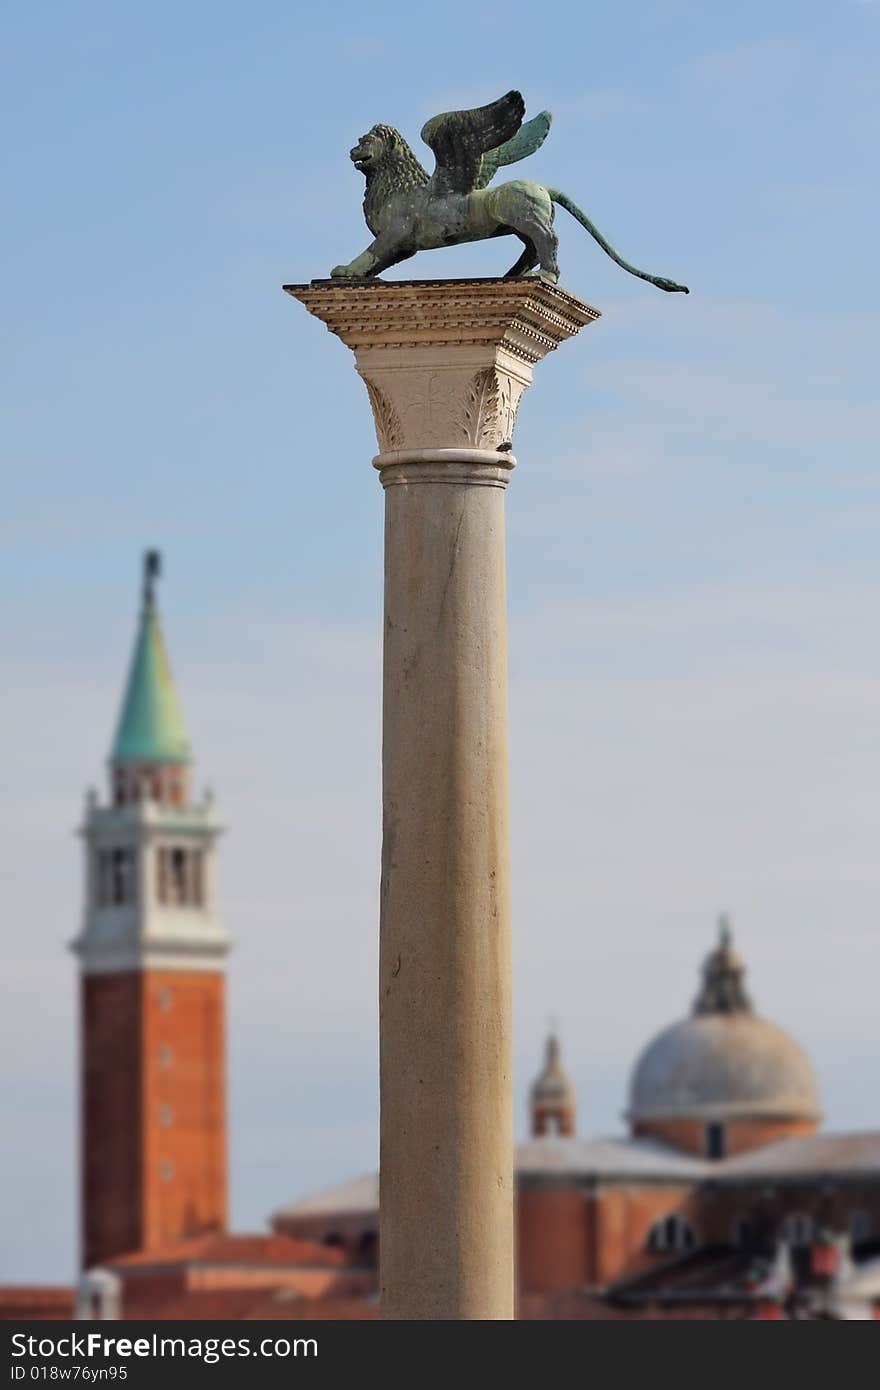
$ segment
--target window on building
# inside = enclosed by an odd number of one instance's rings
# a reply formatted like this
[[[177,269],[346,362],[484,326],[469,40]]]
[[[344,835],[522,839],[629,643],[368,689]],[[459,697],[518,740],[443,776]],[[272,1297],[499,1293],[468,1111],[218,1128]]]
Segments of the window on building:
[[[121,848],[99,851],[97,861],[97,896],[99,906],[112,906],[125,905],[134,901],[135,895],[135,858],[133,850]]]
[[[159,1166],[160,1176],[163,1181],[168,1181],[172,1180],[174,1173],[173,1166],[169,1160],[162,1160]]]
[[[871,1236],[872,1224],[870,1214],[864,1210],[855,1210],[849,1213],[848,1227],[851,1241],[855,1244],[865,1241]]]
[[[159,1048],[159,1062],[161,1067],[168,1068],[173,1064],[173,1054],[171,1046],[167,1044],[162,1044]]]
[[[748,1248],[753,1243],[754,1235],[753,1223],[748,1217],[736,1216],[732,1224],[732,1244],[739,1248]]]
[[[97,902],[99,906],[104,906],[110,903],[110,857],[108,851],[102,850],[97,852],[96,861],[96,888]]]
[[[811,1215],[807,1213],[794,1212],[786,1215],[782,1224],[781,1230],[782,1238],[790,1244],[797,1246],[806,1246],[813,1242],[816,1232],[815,1223]]]
[[[685,1252],[693,1249],[696,1243],[693,1230],[689,1223],[676,1212],[656,1221],[649,1232],[646,1248],[653,1253]]]
[[[188,900],[188,887],[187,856],[186,851],[180,848],[170,849],[169,860],[169,872],[171,901],[176,905],[186,905]]]
[[[124,905],[134,901],[134,855],[131,849],[115,849],[111,852],[111,902],[115,905]]]
[[[156,863],[158,902],[163,905],[202,907],[204,901],[204,852],[200,849],[188,850],[181,847],[160,847],[157,852]]]
[[[194,906],[203,906],[203,851],[198,849],[191,852],[191,899]]]
[[[168,884],[168,852],[166,848],[159,846],[156,856],[157,882],[157,898],[160,905],[167,904],[169,895]]]
[[[164,1128],[169,1128],[173,1122],[173,1108],[168,1104],[162,1104],[159,1109],[159,1115],[160,1125]]]
[[[726,1152],[726,1139],[725,1126],[718,1122],[711,1122],[706,1126],[705,1137],[705,1151],[708,1158],[714,1160],[722,1159]]]
[[[366,1262],[371,1264],[375,1262],[378,1248],[378,1232],[375,1230],[367,1230],[362,1233],[358,1241],[358,1252],[361,1258]]]

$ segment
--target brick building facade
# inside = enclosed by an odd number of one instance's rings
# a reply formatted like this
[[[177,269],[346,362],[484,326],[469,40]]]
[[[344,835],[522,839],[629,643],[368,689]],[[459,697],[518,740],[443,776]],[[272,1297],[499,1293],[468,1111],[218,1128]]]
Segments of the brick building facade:
[[[629,1099],[630,1134],[614,1138],[583,1139],[575,1133],[575,1090],[563,1067],[557,1038],[548,1039],[546,1061],[531,1091],[531,1139],[516,1150],[518,1316],[530,1318],[750,1318],[781,1315],[786,1300],[804,1317],[833,1298],[851,1310],[834,1316],[868,1316],[880,1303],[880,1133],[838,1135],[821,1133],[818,1092],[811,1064],[799,1044],[754,1012],[727,924],[722,923],[719,943],[707,958],[692,1015],[664,1030],[648,1044],[634,1067]],[[367,1177],[280,1210],[272,1217],[275,1230],[344,1248],[353,1258],[376,1238],[378,1183]],[[841,1289],[861,1288],[848,1302]]]

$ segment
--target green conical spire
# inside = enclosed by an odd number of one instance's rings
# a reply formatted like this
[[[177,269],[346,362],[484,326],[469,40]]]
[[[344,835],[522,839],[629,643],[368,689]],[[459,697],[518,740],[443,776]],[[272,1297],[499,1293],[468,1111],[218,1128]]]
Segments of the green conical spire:
[[[160,568],[159,552],[151,551],[145,555],[143,606],[121,714],[111,755],[113,763],[184,763],[190,760],[189,744],[164,642],[155,601],[154,584]]]

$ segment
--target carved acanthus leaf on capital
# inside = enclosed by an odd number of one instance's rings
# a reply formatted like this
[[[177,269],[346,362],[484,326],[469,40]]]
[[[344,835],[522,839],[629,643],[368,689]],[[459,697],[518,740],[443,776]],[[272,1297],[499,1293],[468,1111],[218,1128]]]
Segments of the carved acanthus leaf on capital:
[[[480,370],[470,381],[459,413],[458,424],[468,442],[479,448],[496,448],[501,444],[510,443],[520,398],[524,389],[523,384],[496,367]]]
[[[404,433],[400,420],[394,407],[385,392],[367,377],[362,376],[368,392],[372,410],[377,440],[380,451],[385,452],[403,448],[405,441]]]
[[[360,373],[368,390],[380,451],[385,452],[402,449],[467,447],[492,450],[511,442],[518,404],[527,383],[497,363],[474,371],[474,367],[438,369],[435,365],[417,369],[390,370],[386,367],[371,368],[369,376],[362,368]]]

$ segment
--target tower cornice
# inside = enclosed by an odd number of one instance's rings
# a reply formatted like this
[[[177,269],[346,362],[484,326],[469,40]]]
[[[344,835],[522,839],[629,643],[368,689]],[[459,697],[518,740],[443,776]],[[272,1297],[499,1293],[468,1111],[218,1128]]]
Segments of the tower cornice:
[[[83,975],[107,975],[148,971],[225,972],[225,960],[232,948],[231,938],[223,928],[215,926],[209,934],[192,932],[182,933],[175,936],[157,936],[148,940],[141,939],[98,942],[83,935],[69,943],[70,950],[79,958]]]

